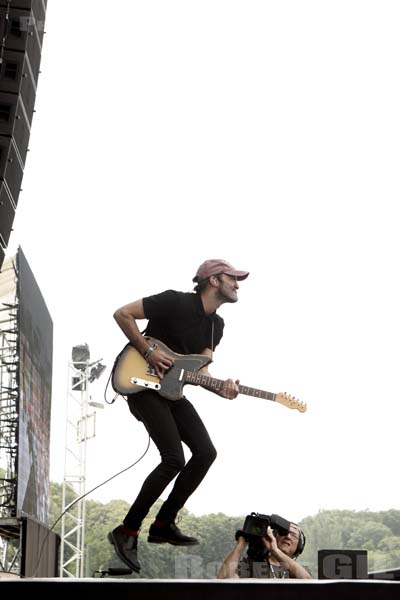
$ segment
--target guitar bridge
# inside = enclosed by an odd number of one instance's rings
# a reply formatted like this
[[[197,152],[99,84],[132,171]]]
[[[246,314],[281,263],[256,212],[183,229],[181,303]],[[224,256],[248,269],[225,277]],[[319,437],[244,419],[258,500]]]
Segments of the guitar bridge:
[[[134,377],[130,378],[130,383],[141,387],[150,389],[157,390],[157,391],[161,389],[161,385],[158,383],[154,383],[150,381],[141,379]]]

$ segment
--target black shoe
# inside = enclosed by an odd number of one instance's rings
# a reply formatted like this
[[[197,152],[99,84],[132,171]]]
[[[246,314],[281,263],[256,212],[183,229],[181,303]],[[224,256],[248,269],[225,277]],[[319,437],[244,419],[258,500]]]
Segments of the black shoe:
[[[126,534],[124,526],[120,525],[108,534],[108,540],[113,546],[118,557],[131,569],[136,572],[139,572],[141,567],[138,559],[137,552],[138,536]]]
[[[195,545],[199,543],[196,538],[184,535],[174,523],[169,523],[163,526],[159,526],[152,524],[149,529],[148,542],[153,543],[168,543],[179,546],[186,546]]]

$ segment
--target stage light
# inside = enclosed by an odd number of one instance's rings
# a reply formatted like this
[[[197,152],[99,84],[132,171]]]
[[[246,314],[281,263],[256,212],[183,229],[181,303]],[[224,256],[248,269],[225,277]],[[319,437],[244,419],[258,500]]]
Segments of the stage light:
[[[73,366],[77,369],[84,370],[87,366],[88,361],[89,363],[90,358],[90,354],[89,347],[87,343],[75,346],[72,349],[72,358]]]
[[[92,367],[88,379],[90,383],[94,383],[92,382],[99,378],[106,368],[106,366],[99,361],[99,362]]]

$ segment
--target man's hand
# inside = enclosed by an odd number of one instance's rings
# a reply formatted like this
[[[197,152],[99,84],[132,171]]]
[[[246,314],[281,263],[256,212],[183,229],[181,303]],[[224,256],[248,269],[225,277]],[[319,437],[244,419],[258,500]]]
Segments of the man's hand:
[[[276,538],[273,534],[272,530],[270,526],[268,526],[267,529],[266,536],[262,538],[262,541],[267,550],[273,554],[275,555],[280,552],[279,551]]]
[[[275,558],[289,573],[290,578],[307,579],[311,579],[312,577],[310,573],[301,565],[296,562],[292,557],[292,556],[284,552],[278,545],[278,541],[273,534],[271,528],[268,526],[266,536],[262,538],[264,546],[269,550],[271,557]]]
[[[221,392],[221,396],[228,399],[233,399],[237,397],[239,393],[239,385],[240,381],[239,380],[233,381],[232,379],[228,379],[224,381],[223,386]]]
[[[174,363],[174,359],[166,353],[158,348],[151,352],[147,358],[147,362],[155,369],[157,376],[161,379],[163,378],[164,374]]]

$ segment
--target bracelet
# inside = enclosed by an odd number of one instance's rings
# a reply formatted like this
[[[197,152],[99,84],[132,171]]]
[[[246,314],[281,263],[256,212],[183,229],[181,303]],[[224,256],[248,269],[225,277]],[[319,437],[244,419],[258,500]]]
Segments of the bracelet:
[[[155,342],[153,345],[149,346],[146,350],[143,355],[144,359],[148,360],[147,359],[152,352],[157,348],[158,348],[158,346]]]

